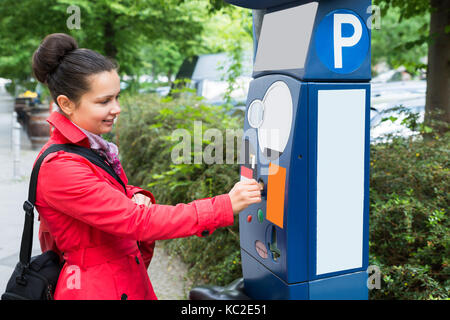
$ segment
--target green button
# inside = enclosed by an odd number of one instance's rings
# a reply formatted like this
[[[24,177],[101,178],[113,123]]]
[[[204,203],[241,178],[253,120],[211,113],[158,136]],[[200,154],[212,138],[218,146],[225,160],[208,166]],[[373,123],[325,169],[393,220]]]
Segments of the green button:
[[[262,210],[263,209],[258,209],[257,215],[258,219],[259,222],[262,223],[264,219],[264,214]]]

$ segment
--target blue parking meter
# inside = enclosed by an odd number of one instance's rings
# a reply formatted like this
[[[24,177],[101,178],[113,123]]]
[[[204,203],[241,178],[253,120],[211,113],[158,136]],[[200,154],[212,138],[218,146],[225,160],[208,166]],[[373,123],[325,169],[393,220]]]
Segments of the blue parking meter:
[[[256,42],[253,75],[248,94],[241,157],[240,179],[255,179],[264,185],[262,202],[250,206],[239,214],[241,251],[245,293],[252,299],[368,299],[367,283],[369,212],[370,82],[370,31],[367,24],[371,14],[371,0],[286,1],[280,0],[228,0],[232,4],[253,9],[265,9],[260,35]]]

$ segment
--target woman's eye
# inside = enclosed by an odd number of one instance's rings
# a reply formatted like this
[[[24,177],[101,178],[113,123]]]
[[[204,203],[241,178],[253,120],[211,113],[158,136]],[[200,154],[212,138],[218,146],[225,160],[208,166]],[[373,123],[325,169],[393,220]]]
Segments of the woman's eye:
[[[105,104],[109,103],[110,100],[108,99],[109,100],[102,101],[101,104]]]

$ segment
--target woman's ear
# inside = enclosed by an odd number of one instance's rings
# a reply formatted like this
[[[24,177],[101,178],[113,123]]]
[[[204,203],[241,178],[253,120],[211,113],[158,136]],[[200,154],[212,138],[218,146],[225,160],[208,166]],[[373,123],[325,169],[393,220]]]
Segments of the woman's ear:
[[[56,100],[58,105],[65,114],[69,116],[72,115],[72,114],[75,109],[75,103],[70,100],[67,96],[63,95],[59,95]]]

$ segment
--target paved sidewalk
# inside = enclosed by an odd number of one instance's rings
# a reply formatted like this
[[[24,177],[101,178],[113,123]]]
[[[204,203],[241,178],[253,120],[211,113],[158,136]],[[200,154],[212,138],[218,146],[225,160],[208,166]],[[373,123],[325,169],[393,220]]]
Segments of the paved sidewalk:
[[[156,295],[161,300],[188,300],[189,290],[192,284],[186,277],[188,267],[176,257],[168,254],[162,247],[161,242],[157,242],[155,249],[155,253],[148,269],[148,273]]]
[[[13,156],[11,146],[11,135],[13,100],[0,89],[0,219],[0,294],[4,292],[8,280],[18,259],[20,245],[24,220],[24,213],[22,206],[28,194],[28,187],[32,166],[39,151],[31,149],[31,144],[25,132],[21,131],[21,139],[22,147],[20,155],[20,178],[16,179],[13,176]],[[167,254],[160,244],[156,245],[154,256],[149,268],[149,275],[157,296],[160,300],[171,299],[178,300],[187,298],[189,286],[185,280],[185,275],[188,268],[178,259]],[[37,236],[39,222],[35,219],[32,255],[40,254],[40,248]]]

